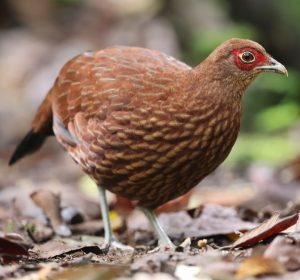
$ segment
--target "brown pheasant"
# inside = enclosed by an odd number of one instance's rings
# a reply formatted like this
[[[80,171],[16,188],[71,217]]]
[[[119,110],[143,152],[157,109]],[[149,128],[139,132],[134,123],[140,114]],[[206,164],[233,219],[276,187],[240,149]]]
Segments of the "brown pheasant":
[[[38,110],[32,124],[32,128],[17,148],[10,161],[11,165],[24,156],[37,150],[48,136],[54,134],[59,142],[82,168],[99,185],[102,214],[105,224],[105,239],[107,246],[113,240],[108,216],[105,189],[135,201],[141,206],[154,225],[162,243],[172,244],[158,223],[152,209],[187,192],[221,164],[228,155],[237,137],[240,128],[242,97],[246,89],[260,72],[270,71],[288,75],[285,67],[268,55],[263,47],[256,42],[240,39],[230,39],[219,46],[200,64],[193,69],[176,59],[154,50],[132,47],[115,47],[93,52],[86,52],[70,60],[61,70],[52,88]]]

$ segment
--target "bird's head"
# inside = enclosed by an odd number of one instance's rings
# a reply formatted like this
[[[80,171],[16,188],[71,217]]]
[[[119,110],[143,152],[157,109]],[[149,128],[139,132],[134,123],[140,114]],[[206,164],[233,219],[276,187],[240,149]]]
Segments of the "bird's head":
[[[259,44],[253,41],[244,39],[238,39],[234,38],[226,41],[217,48],[211,54],[208,59],[213,61],[213,62],[221,71],[224,75],[228,75],[236,77],[244,81],[250,81],[254,79],[259,73],[264,72],[274,72],[288,76],[288,72],[284,66],[269,55],[263,47]]]

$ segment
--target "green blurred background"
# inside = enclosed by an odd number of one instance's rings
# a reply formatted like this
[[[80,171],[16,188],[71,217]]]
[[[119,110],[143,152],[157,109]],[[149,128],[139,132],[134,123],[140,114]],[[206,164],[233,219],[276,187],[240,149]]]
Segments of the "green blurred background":
[[[249,89],[244,100],[244,115],[241,135],[226,163],[235,165],[261,161],[278,167],[297,155],[299,149],[300,127],[299,119],[300,105],[300,57],[299,53],[300,31],[300,2],[296,0],[277,1],[269,0],[212,0],[208,1],[194,0],[30,0],[0,0],[0,160],[4,165],[17,142],[27,131],[35,110],[49,89],[62,65],[73,56],[86,50],[100,49],[112,45],[133,45],[161,50],[182,60],[191,65],[199,64],[220,42],[232,37],[248,38],[258,41],[279,61],[287,67],[289,72],[288,78],[266,73],[261,75]],[[48,148],[55,152],[59,151],[54,144]]]

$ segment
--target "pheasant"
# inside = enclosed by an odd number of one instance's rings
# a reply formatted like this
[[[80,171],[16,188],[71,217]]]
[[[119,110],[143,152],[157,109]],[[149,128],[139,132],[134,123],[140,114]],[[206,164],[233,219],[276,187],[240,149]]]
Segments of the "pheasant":
[[[174,245],[160,225],[153,211],[157,207],[186,193],[220,165],[226,158],[235,142],[239,132],[242,112],[242,98],[246,89],[260,72],[273,72],[287,75],[286,68],[269,55],[263,47],[254,41],[243,39],[230,39],[221,44],[203,61],[197,66],[193,68],[159,51],[135,47],[113,47],[93,52],[85,52],[73,58],[64,65],[48,94],[38,109],[32,123],[31,129],[16,149],[9,162],[11,164],[40,148],[48,136],[55,135],[57,140],[67,151],[74,160],[97,184],[100,192],[100,203],[105,232],[105,243],[108,249],[113,240],[106,198],[106,190],[134,201],[144,212],[151,222],[159,238],[159,244]]]

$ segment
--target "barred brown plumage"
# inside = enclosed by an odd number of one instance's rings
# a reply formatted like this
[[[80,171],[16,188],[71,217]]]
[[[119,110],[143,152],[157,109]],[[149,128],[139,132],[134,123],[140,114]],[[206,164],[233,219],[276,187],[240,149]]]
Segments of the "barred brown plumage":
[[[100,188],[102,205],[106,203],[103,188],[135,201],[141,206],[152,209],[187,192],[218,166],[228,155],[238,135],[241,117],[241,101],[244,91],[261,71],[270,71],[287,74],[286,68],[268,55],[262,46],[250,40],[232,39],[222,44],[206,59],[194,69],[175,59],[157,51],[133,47],[115,47],[93,52],[86,52],[70,60],[61,70],[52,88],[38,110],[30,132],[19,146],[13,156],[10,163],[39,148],[47,136],[54,133],[57,139],[84,171],[92,177]],[[103,219],[106,219],[106,242],[111,243],[111,231],[108,220],[106,205],[102,206]],[[164,241],[170,244],[169,240],[160,228],[151,212],[146,212]],[[242,60],[240,55],[246,51],[252,53],[255,59],[249,63]]]

